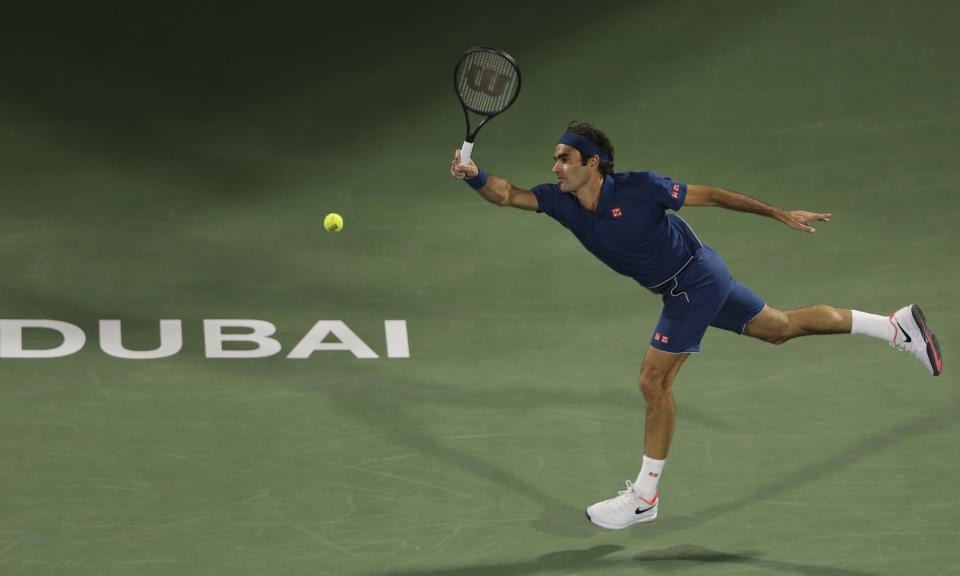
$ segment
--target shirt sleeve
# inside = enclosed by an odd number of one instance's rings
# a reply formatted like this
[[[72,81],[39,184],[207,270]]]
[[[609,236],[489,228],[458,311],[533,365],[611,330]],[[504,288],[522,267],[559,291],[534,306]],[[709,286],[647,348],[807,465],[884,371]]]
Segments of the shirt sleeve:
[[[531,191],[536,196],[538,203],[537,212],[542,212],[554,217],[556,217],[560,192],[559,185],[555,184],[541,184],[532,188]]]
[[[683,205],[687,190],[687,186],[685,183],[677,182],[667,177],[659,175],[655,172],[648,172],[649,179],[648,184],[652,190],[653,199],[660,205],[667,209],[678,211]]]
[[[576,209],[577,203],[572,195],[561,192],[558,184],[540,184],[531,190],[536,196],[538,203],[538,207],[537,211],[545,213],[564,226],[570,228],[576,220]]]

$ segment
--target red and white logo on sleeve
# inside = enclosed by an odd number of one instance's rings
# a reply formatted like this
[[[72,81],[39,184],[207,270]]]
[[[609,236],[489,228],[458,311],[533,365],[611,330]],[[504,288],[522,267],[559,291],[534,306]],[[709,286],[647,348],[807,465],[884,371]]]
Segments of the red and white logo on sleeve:
[[[678,199],[680,191],[680,184],[676,183],[674,183],[672,187],[672,190],[671,195],[674,199]]]
[[[620,207],[614,207],[611,211],[613,218],[619,218],[623,215],[622,211]]]

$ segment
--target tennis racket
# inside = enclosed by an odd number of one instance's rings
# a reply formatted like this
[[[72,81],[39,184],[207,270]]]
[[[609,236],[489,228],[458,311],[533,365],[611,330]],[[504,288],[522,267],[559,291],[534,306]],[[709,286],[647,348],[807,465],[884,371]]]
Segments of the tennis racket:
[[[479,47],[467,50],[456,65],[454,72],[454,84],[457,96],[463,108],[466,122],[466,137],[461,149],[460,164],[465,167],[469,162],[475,138],[480,130],[489,120],[508,109],[520,94],[521,76],[519,65],[513,57],[500,49]],[[482,121],[471,131],[471,121],[470,112],[482,117]]]

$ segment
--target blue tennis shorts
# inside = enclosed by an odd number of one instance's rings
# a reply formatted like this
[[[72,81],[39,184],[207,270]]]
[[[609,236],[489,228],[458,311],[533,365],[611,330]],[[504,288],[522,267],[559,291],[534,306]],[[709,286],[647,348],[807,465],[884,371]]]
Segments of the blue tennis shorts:
[[[719,254],[705,244],[691,262],[673,279],[668,281],[662,290],[663,310],[650,343],[656,349],[672,353],[699,352],[701,340],[708,326],[712,326],[741,334],[747,324],[761,312],[765,303],[760,297],[747,287],[736,282]]]

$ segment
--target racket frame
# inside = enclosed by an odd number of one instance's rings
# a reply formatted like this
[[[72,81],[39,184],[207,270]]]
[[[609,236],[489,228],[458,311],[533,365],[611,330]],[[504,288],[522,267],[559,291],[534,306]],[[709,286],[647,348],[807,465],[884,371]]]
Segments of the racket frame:
[[[453,78],[456,95],[461,104],[465,116],[466,132],[465,139],[461,147],[460,166],[468,166],[470,159],[475,139],[481,128],[490,120],[510,108],[519,95],[522,83],[522,77],[519,64],[514,57],[502,50],[490,47],[475,47],[466,51],[458,62],[454,70]],[[466,59],[469,55],[478,52],[492,52],[506,59],[513,68],[516,74],[516,88],[512,98],[498,111],[491,114],[479,111],[467,104],[464,100],[460,92],[458,79],[460,70]],[[471,133],[470,112],[485,117]]]

